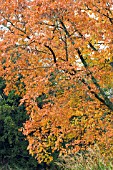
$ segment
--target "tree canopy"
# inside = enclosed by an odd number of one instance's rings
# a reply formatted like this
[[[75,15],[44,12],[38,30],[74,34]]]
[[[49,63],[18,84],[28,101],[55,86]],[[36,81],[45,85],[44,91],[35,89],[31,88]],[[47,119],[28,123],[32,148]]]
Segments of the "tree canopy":
[[[1,46],[0,53],[0,74],[6,81],[6,86],[5,91],[6,95],[12,88],[16,93],[22,96],[21,103],[25,103],[27,112],[31,118],[27,121],[26,121],[22,130],[29,142],[29,146],[28,147],[30,154],[34,155],[39,162],[49,162],[53,160],[54,156],[58,153],[62,154],[73,153],[78,151],[87,149],[87,146],[97,143],[104,150],[105,148],[112,152],[113,136],[113,101],[112,97],[113,75],[113,69],[110,64],[113,59],[113,7],[112,0],[93,1],[93,0],[40,0],[35,1],[25,0],[5,0],[7,1],[1,0],[0,5],[0,42]]]

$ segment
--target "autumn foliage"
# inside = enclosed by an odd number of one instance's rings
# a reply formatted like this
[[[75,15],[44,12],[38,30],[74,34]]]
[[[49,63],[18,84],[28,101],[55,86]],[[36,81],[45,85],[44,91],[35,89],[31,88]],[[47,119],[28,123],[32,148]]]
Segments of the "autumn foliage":
[[[14,0],[1,0],[0,3],[0,55],[0,74],[6,81],[7,85],[5,90],[6,94],[12,89],[22,97],[21,103],[25,103],[27,112],[30,116],[29,121],[25,122],[23,132],[29,142],[29,146],[28,147],[30,154],[34,155],[39,162],[51,162],[56,154],[67,154],[76,152],[87,149],[87,146],[91,146],[96,143],[100,146],[102,153],[107,154],[113,154],[113,105],[112,101],[113,75],[113,69],[110,64],[113,59],[113,5],[112,0],[94,0],[56,0],[18,0],[20,1]]]

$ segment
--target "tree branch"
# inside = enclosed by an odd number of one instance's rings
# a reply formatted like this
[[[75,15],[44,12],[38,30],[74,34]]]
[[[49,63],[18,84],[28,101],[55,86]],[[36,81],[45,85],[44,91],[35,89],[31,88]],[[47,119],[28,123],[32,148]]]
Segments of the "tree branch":
[[[54,62],[55,64],[57,62],[55,53],[54,52],[50,46],[46,45],[44,46],[49,49],[53,56]]]
[[[106,105],[105,100],[102,99],[96,92],[92,91],[91,87],[87,84],[89,83],[85,83],[87,82],[83,79],[81,80],[83,84],[84,83],[86,85],[90,92],[92,94],[101,102],[105,105]],[[107,107],[108,107],[108,106],[107,105]]]
[[[100,92],[103,98],[102,101],[104,98],[104,102],[103,102],[107,107],[113,111],[113,104],[106,95],[102,88],[100,86],[96,79],[92,74],[92,72],[88,70],[88,65],[82,55],[80,50],[78,48],[76,49],[81,60],[84,66],[88,72],[88,76],[90,74],[91,75],[91,79],[94,84],[96,87]],[[99,95],[98,97],[96,93],[95,92],[95,97],[99,99],[100,101],[99,97]]]

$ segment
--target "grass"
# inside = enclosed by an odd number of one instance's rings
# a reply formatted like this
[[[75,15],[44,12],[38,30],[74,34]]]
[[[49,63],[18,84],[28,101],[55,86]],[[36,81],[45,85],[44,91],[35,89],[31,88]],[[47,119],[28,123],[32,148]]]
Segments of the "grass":
[[[109,159],[109,162],[106,162],[103,157],[100,153],[99,148],[96,146],[94,150],[90,148],[88,150],[87,154],[79,154],[67,156],[63,156],[58,159],[59,160],[55,162],[59,168],[59,170],[113,170],[113,165],[111,161]]]
[[[24,168],[24,169],[23,168],[21,169],[22,168],[15,166],[17,165],[13,166],[15,165],[11,166],[8,164],[7,164],[3,166],[0,166],[0,170],[2,170],[29,170]]]

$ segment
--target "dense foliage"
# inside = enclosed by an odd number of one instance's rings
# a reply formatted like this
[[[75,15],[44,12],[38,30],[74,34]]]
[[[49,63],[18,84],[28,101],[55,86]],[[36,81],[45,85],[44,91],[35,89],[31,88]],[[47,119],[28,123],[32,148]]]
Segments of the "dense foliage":
[[[112,63],[113,57],[113,7],[112,0],[75,0],[39,0],[35,1],[27,0],[13,1],[7,0],[8,1],[1,0],[0,5],[0,22],[1,26],[0,33],[1,38],[0,61],[0,74],[6,81],[5,93],[8,94],[11,89],[15,90],[17,94],[22,95],[21,104],[26,102],[26,109],[30,119],[26,121],[22,130],[24,135],[26,135],[29,145],[28,147],[30,154],[34,156],[40,162],[51,162],[59,154],[67,154],[85,150],[96,143],[100,146],[101,152],[106,155],[113,156],[113,97],[112,99],[113,73]],[[43,99],[43,103],[39,102]]]
[[[25,139],[25,136],[19,131],[18,131],[21,126],[22,128],[22,123],[26,121],[28,119],[28,115],[26,115],[25,106],[23,105],[19,106],[19,102],[20,98],[18,95],[15,95],[14,91],[11,91],[8,96],[5,95],[3,91],[3,90],[5,87],[5,82],[0,77],[0,165],[4,167],[7,167],[7,165],[14,169],[16,167],[25,169],[26,168],[30,170],[34,169],[35,170],[38,164],[37,163],[34,158],[32,158],[29,154],[27,150],[28,143]]]

